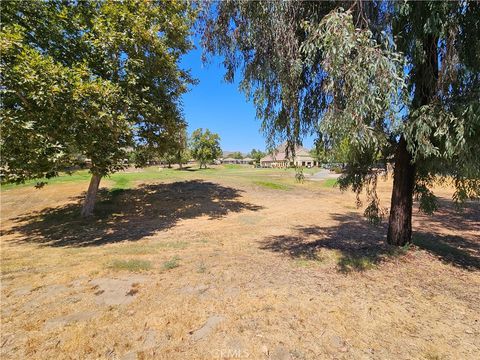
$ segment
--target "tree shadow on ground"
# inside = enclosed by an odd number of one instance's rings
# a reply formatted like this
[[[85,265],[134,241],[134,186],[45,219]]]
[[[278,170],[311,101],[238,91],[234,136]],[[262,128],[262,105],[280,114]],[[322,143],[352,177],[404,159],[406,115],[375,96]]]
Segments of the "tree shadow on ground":
[[[394,249],[385,243],[385,228],[371,225],[358,214],[352,212],[345,214],[332,214],[331,217],[339,224],[335,226],[326,227],[316,226],[296,226],[292,235],[271,236],[263,240],[260,248],[285,254],[293,258],[323,261],[318,254],[321,249],[337,250],[339,256],[337,265],[340,271],[345,272],[352,270],[358,271],[365,270],[379,262],[386,255]]]
[[[94,217],[90,219],[81,219],[80,214],[82,197],[75,198],[76,202],[53,208],[20,216],[14,219],[15,224],[6,234],[19,233],[24,236],[17,242],[34,243],[55,247],[72,246],[70,247],[94,246],[123,241],[135,241],[161,230],[169,229],[182,219],[191,219],[207,215],[210,219],[219,219],[231,212],[252,211],[259,211],[262,207],[244,202],[240,198],[242,190],[198,180],[164,184],[142,185],[136,188],[124,190],[118,189],[110,191],[102,189],[99,194]]]
[[[476,201],[465,202],[464,206],[459,208],[451,199],[438,198],[439,208],[432,216],[417,212],[416,217],[417,232],[414,228],[413,243],[418,247],[428,251],[442,260],[459,267],[474,269],[480,269],[480,202]],[[460,236],[447,233],[453,231],[460,232]]]
[[[293,258],[322,261],[318,254],[321,249],[336,250],[338,255],[337,265],[340,272],[361,271],[366,270],[381,262],[407,253],[409,249],[391,246],[386,243],[386,223],[382,226],[374,226],[369,223],[359,214],[351,212],[346,214],[333,214],[332,218],[339,224],[331,227],[311,226],[297,226],[291,235],[272,236],[263,240],[261,245],[262,249],[286,254]],[[415,246],[429,252],[443,261],[465,269],[480,270],[480,239],[476,240],[465,237],[443,235],[435,232],[428,233],[422,232],[416,232],[413,238]],[[468,218],[463,218],[464,228],[475,227],[475,221]],[[447,222],[443,226],[448,227]]]
[[[473,270],[480,270],[480,240],[477,241],[471,240],[458,236],[435,234],[420,232],[416,232],[413,237],[413,243],[420,248],[426,250],[439,258],[443,261],[462,268]]]
[[[438,228],[444,227],[456,231],[480,231],[480,201],[468,201],[463,204],[463,206],[455,204],[453,200],[439,197],[437,200],[438,202],[438,210],[432,215],[426,215],[417,210],[415,216],[417,220],[429,227]]]
[[[205,170],[209,170],[213,168],[203,168],[187,166],[183,166],[182,168],[176,168],[175,170],[183,172],[200,172]]]

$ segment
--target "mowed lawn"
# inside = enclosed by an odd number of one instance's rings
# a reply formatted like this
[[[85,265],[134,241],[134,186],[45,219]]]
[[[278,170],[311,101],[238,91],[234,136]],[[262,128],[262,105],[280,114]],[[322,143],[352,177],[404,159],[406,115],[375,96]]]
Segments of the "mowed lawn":
[[[95,218],[87,220],[79,218],[82,197],[88,185],[89,174],[85,171],[53,179],[40,190],[33,183],[2,187],[1,292],[1,359],[8,359],[144,359],[478,359],[480,338],[480,207],[478,202],[468,203],[461,213],[451,201],[452,188],[437,188],[441,208],[434,216],[427,216],[414,209],[414,245],[400,249],[385,245],[386,225],[373,226],[365,220],[352,192],[340,192],[333,179],[310,182],[307,178],[318,170],[307,169],[305,183],[296,183],[294,170],[262,169],[240,166],[218,166],[206,170],[149,168],[127,170],[102,180]],[[391,179],[379,181],[379,194],[388,215]]]

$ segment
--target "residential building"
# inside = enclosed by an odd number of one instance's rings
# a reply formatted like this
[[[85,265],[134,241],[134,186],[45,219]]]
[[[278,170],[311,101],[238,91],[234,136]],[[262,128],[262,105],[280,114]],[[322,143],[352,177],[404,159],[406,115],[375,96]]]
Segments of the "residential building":
[[[294,156],[289,152],[287,156],[287,147],[286,143],[284,143],[278,147],[270,154],[261,159],[260,162],[261,167],[272,168],[276,168],[278,167],[283,168],[292,166],[303,167],[311,167],[318,166],[319,164],[316,159],[311,156],[309,150],[301,146],[297,146],[295,149],[295,154]]]

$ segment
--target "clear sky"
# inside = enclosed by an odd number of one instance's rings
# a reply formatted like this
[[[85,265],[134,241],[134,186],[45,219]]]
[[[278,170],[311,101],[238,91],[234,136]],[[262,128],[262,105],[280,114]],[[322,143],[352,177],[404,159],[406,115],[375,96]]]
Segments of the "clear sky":
[[[193,76],[199,80],[199,84],[192,87],[190,91],[183,96],[184,113],[188,126],[189,133],[198,128],[207,128],[220,135],[222,151],[240,151],[246,153],[255,148],[265,150],[265,139],[260,130],[261,121],[255,117],[255,109],[252,102],[247,102],[245,95],[238,90],[238,84],[226,83],[223,79],[224,71],[220,58],[214,58],[209,64],[204,65],[201,60],[202,50],[196,41],[198,47],[183,57],[182,64],[183,68],[190,68]],[[303,142],[306,147],[312,147],[312,141],[310,139]]]

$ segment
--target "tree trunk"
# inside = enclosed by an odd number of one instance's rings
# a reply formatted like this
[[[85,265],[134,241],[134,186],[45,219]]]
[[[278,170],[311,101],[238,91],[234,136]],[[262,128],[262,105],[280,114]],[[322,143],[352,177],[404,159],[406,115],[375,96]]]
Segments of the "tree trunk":
[[[413,191],[415,183],[415,166],[412,162],[412,157],[407,148],[407,144],[405,139],[402,135],[395,154],[394,177],[387,240],[388,243],[393,245],[402,246],[412,241],[412,217]],[[428,33],[423,40],[423,48],[425,55],[422,62],[415,64],[412,70],[412,76],[415,87],[415,91],[412,106],[412,111],[430,103],[435,95],[435,91],[438,79],[438,53],[437,46],[438,38]],[[414,6],[424,6],[423,3],[417,2]]]
[[[92,174],[91,180],[89,186],[84,202],[82,209],[81,214],[82,217],[86,217],[93,216],[93,210],[95,205],[96,197],[101,179],[101,176],[97,174]]]
[[[178,165],[179,163],[179,168],[182,169],[182,162],[181,151],[178,151],[177,155]]]
[[[415,165],[411,163],[411,156],[407,150],[407,145],[405,140],[402,135],[395,156],[395,162],[393,188],[392,193],[387,242],[393,245],[402,246],[411,242],[412,228],[412,215],[413,193],[415,178]]]

